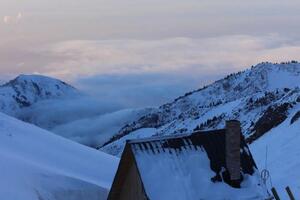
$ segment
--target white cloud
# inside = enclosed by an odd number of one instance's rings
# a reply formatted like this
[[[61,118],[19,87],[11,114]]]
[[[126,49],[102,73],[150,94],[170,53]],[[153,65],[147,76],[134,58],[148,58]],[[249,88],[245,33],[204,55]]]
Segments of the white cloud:
[[[20,12],[16,15],[7,15],[3,17],[3,23],[8,25],[9,24],[17,24],[22,20],[23,16],[24,15]]]
[[[169,73],[167,72],[190,74],[200,74],[221,73],[225,74],[229,71],[232,72],[262,61],[278,61],[271,54],[271,52],[282,52],[281,60],[300,59],[300,57],[296,54],[298,46],[288,40],[277,35],[271,35],[260,37],[244,35],[237,35],[233,36],[226,36],[211,38],[193,39],[195,38],[175,38],[156,40],[114,40],[92,41],[77,40],[75,41],[67,41],[48,46],[38,53],[46,54],[58,59],[45,64],[43,71],[52,75],[66,77],[73,74],[87,76],[98,74],[117,74],[140,73]],[[292,55],[297,57],[290,57]]]
[[[300,56],[298,53],[300,49],[300,41],[294,38],[287,38],[274,34],[264,36],[234,35],[205,38],[191,38],[185,37],[154,40],[132,40],[128,39],[112,40],[71,40],[47,45],[42,47],[38,46],[21,46],[15,50],[5,49],[0,56],[0,72],[3,74],[33,73],[32,72],[49,75],[71,81],[80,77],[87,77],[97,75],[118,74],[163,74],[172,73],[181,76],[196,76],[200,78],[213,74],[218,76],[223,75],[240,70],[260,62],[265,61],[278,62],[292,60],[300,60]]]

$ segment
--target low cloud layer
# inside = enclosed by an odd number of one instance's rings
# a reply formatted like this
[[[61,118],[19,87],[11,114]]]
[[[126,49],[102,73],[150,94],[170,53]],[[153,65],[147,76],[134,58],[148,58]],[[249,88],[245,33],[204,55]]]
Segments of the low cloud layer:
[[[27,108],[23,108],[18,114],[17,112],[17,117],[23,119],[27,121],[33,122],[37,125],[47,129],[51,129],[59,125],[69,123],[81,119],[87,118],[91,118],[111,112],[122,108],[116,104],[113,104],[86,96],[79,97],[75,97],[68,98],[62,99],[46,100],[38,102]]]
[[[216,75],[208,74],[204,77],[200,77],[197,75],[188,74],[184,75],[180,75],[171,72],[168,74],[157,73],[141,74],[126,74],[104,75],[99,75],[78,79],[75,84],[80,89],[87,92],[90,95],[107,102],[111,102],[112,106],[114,104],[122,106],[124,108],[134,108],[152,106],[158,106],[168,102],[187,92],[198,88],[214,79],[220,78]]]
[[[55,133],[67,138],[69,138],[80,143],[94,147],[98,147],[102,145],[106,142],[112,137],[119,132],[121,128],[127,124],[139,119],[146,110],[144,109],[136,110],[138,109],[125,109],[105,114],[90,118],[84,118],[64,124],[58,126],[50,130]]]
[[[103,99],[95,99],[86,95],[80,96],[67,96],[61,99],[55,99],[40,101],[26,108],[24,108],[18,111],[15,116],[20,119],[34,124],[38,126],[51,131],[59,135],[73,140],[86,145],[96,147],[101,145],[106,142],[124,126],[129,123],[140,118],[148,109],[121,109],[124,108],[115,101],[107,102]]]
[[[97,41],[75,40],[35,47],[20,47],[15,51],[11,51],[7,49],[0,55],[1,65],[0,71],[2,74],[15,73],[30,73],[35,72],[50,75],[64,79],[72,80],[76,79],[80,76],[89,76],[109,74],[119,74],[176,73],[179,75],[184,74],[197,74],[201,76],[214,73],[223,74],[242,69],[258,62],[267,61],[279,62],[294,59],[300,59],[299,51],[300,47],[300,41],[290,38],[285,38],[278,35],[257,36],[241,35],[227,36],[197,39],[193,38],[175,38],[156,40],[103,40]]]
[[[69,41],[60,43],[46,47],[42,53],[44,55],[51,55],[55,57],[60,58],[57,62],[45,63],[44,71],[62,76],[67,76],[71,74],[77,74],[89,76],[96,74],[161,73],[159,72],[167,73],[171,72],[176,73],[192,74],[223,73],[227,71],[237,70],[255,63],[263,61],[278,61],[294,59],[300,47],[298,42],[279,37],[278,35],[270,35],[262,37],[249,36],[245,35],[237,35],[235,36],[227,36],[212,38],[195,39],[193,38],[174,38],[159,40],[115,40],[93,41]]]

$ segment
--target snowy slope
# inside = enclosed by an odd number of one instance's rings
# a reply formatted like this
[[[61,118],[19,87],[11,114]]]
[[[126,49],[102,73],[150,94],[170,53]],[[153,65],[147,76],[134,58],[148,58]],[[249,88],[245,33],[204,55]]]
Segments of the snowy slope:
[[[230,119],[236,119],[241,121],[243,132],[250,143],[266,133],[270,130],[283,122],[289,115],[289,110],[300,103],[300,64],[296,62],[290,62],[281,64],[263,63],[259,64],[245,71],[230,75],[210,85],[198,90],[188,93],[183,96],[176,99],[172,102],[161,106],[157,110],[153,110],[142,117],[138,120],[122,128],[115,137],[111,138],[110,142],[105,146],[100,147],[102,150],[113,154],[118,153],[115,150],[111,151],[113,145],[121,148],[125,144],[117,140],[123,137],[130,134],[134,131],[144,128],[156,128],[156,135],[164,135],[189,133],[196,129],[204,130],[220,128],[224,127],[225,120]]]
[[[1,199],[10,200],[40,200],[44,199],[51,200],[101,199],[105,199],[115,173],[118,162],[117,158],[62,138],[32,125],[23,122],[0,113],[0,195]]]
[[[271,186],[272,181],[273,186],[278,190],[282,199],[289,199],[284,189],[287,186],[289,186],[293,192],[296,198],[300,196],[300,144],[300,119],[291,124],[292,117],[290,117],[284,121],[284,122],[256,141],[250,146],[253,155],[260,169],[264,169],[266,168],[270,171],[271,179],[271,183],[268,179],[268,186]],[[300,106],[299,106],[291,112],[291,116],[295,116],[296,112],[300,112]],[[267,150],[267,156],[265,155]]]

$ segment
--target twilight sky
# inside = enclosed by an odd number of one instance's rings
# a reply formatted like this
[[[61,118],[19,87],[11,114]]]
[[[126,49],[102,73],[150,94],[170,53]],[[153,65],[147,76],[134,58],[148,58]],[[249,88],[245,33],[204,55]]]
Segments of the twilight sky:
[[[127,106],[134,106],[157,105],[167,101],[183,93],[201,86],[225,75],[245,68],[262,61],[270,61],[277,62],[291,60],[300,60],[300,29],[298,24],[300,20],[300,1],[294,0],[254,0],[250,1],[228,0],[118,0],[0,0],[0,80],[4,81],[21,73],[26,74],[42,74],[56,77],[70,82],[76,86],[109,101],[121,97]]]

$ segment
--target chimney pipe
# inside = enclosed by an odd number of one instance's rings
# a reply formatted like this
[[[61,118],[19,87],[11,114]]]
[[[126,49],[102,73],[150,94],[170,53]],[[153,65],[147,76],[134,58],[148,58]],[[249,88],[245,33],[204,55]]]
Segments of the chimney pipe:
[[[241,132],[241,126],[239,121],[235,120],[229,120],[231,121],[226,121],[226,132],[225,139],[226,145],[225,143],[226,161],[226,165],[229,172],[231,182],[232,181],[237,181],[241,179],[240,174],[240,152]]]

